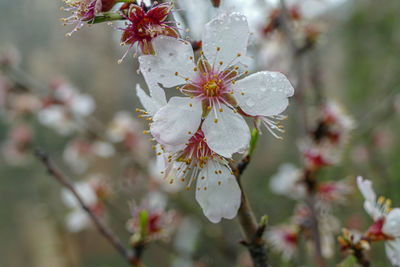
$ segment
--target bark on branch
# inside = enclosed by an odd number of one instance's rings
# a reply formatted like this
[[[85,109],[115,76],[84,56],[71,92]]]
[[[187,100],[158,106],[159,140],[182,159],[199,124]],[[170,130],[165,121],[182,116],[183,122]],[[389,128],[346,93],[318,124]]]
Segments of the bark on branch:
[[[138,267],[142,266],[140,258],[140,253],[135,253],[130,250],[125,248],[118,238],[112,231],[105,223],[101,221],[85,203],[82,198],[79,194],[74,187],[73,182],[58,169],[52,162],[49,157],[47,153],[40,149],[36,149],[35,152],[36,157],[40,160],[47,169],[48,173],[53,177],[63,186],[71,192],[78,201],[80,205],[89,216],[92,221],[95,225],[98,230],[105,238],[123,257],[129,265],[133,266]]]

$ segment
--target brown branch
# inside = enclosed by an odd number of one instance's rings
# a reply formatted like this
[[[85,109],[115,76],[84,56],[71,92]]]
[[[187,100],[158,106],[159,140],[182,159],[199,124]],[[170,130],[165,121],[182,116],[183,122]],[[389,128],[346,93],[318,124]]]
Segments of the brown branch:
[[[315,204],[315,197],[313,193],[312,194],[311,192],[307,198],[306,203],[310,211],[310,227],[312,238],[314,245],[315,260],[316,266],[321,267],[327,266],[326,265],[322,254],[321,245],[321,240],[319,228],[318,223],[318,218],[316,212],[314,202]]]
[[[241,180],[241,174],[243,173],[250,161],[250,155],[246,155],[236,166],[231,166],[238,183],[241,190],[241,205],[238,212],[239,221],[245,237],[245,240],[241,242],[248,249],[252,259],[255,267],[264,267],[268,266],[268,261],[267,248],[264,240],[262,237],[265,231],[266,227],[266,217],[263,217],[260,224],[257,223],[254,213],[247,198],[242,185]]]
[[[56,179],[59,183],[70,191],[78,201],[82,208],[88,215],[99,231],[105,238],[124,258],[129,264],[129,265],[137,267],[142,266],[139,255],[125,248],[120,241],[108,226],[97,217],[93,212],[85,203],[82,198],[76,190],[73,185],[70,179],[63,174],[52,162],[49,157],[47,153],[40,149],[36,149],[34,153],[47,169],[48,173]]]

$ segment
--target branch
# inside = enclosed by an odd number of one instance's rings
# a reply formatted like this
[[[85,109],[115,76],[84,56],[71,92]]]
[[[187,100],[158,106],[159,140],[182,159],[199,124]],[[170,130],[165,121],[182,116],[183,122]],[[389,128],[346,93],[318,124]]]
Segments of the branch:
[[[253,261],[255,267],[267,267],[268,265],[267,246],[266,248],[265,242],[262,237],[265,231],[267,222],[267,216],[263,216],[259,225],[257,222],[254,213],[247,198],[242,185],[241,180],[241,175],[244,171],[249,163],[252,155],[253,154],[258,137],[258,133],[257,129],[253,129],[252,136],[250,143],[250,147],[248,152],[236,166],[231,166],[234,174],[241,190],[241,205],[238,212],[239,221],[245,237],[245,240],[240,243],[245,245],[249,251]]]
[[[133,253],[130,250],[126,249],[108,226],[103,223],[84,202],[82,198],[75,189],[71,180],[62,173],[52,162],[49,157],[47,153],[40,149],[36,149],[35,152],[36,157],[40,160],[47,169],[48,173],[56,179],[59,183],[70,191],[78,201],[82,208],[88,215],[99,231],[105,238],[124,258],[129,264],[129,265],[137,267],[141,266],[139,255]]]

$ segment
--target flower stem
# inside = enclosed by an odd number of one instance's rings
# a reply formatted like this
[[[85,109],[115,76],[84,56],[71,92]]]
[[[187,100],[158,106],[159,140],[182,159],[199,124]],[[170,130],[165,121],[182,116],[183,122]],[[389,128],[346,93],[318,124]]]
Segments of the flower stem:
[[[92,23],[92,24],[96,24],[111,21],[122,20],[126,19],[119,13],[114,12],[110,12],[108,13],[104,13],[101,15],[95,17]]]
[[[239,221],[244,234],[245,240],[241,242],[249,251],[255,267],[267,267],[268,263],[267,248],[262,237],[265,231],[267,222],[267,216],[262,217],[260,224],[257,223],[256,218],[244,190],[241,180],[241,175],[244,171],[249,163],[255,149],[258,137],[258,131],[256,128],[252,131],[249,149],[247,153],[237,165],[231,167],[241,190],[241,205],[238,212]]]

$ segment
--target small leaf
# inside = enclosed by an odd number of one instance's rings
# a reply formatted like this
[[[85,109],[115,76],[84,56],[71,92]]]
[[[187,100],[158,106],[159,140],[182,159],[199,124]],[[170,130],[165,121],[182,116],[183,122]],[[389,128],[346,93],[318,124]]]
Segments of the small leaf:
[[[357,259],[354,255],[350,255],[348,256],[341,262],[336,266],[340,267],[355,267],[360,266],[357,263]]]

